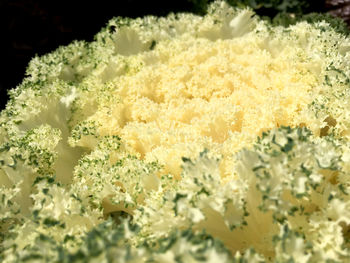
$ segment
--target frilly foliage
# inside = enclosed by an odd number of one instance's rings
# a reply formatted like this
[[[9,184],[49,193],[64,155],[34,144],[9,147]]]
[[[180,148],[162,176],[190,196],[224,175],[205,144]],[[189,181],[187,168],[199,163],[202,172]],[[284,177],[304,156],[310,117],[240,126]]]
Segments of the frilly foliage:
[[[317,15],[302,21],[290,19],[283,28],[277,20],[270,22],[255,16],[252,10],[229,7],[225,2],[216,1],[209,6],[207,15],[203,17],[191,14],[172,14],[165,18],[147,17],[136,20],[113,18],[91,43],[77,41],[52,53],[31,60],[23,83],[10,92],[11,99],[0,117],[0,261],[5,262],[258,262],[346,262],[350,260],[350,175],[349,110],[350,42],[340,25]],[[224,86],[231,92],[240,92],[240,87],[250,87],[246,100],[235,108],[225,100]],[[225,46],[235,51],[232,59],[241,59],[232,72]],[[258,73],[271,85],[262,90],[254,77]],[[245,60],[244,56],[261,58],[264,68]],[[207,87],[203,79],[210,71],[216,79]],[[185,75],[194,69],[205,72],[201,77]],[[170,116],[164,114],[164,109],[182,109]],[[187,80],[193,84],[190,88],[180,81]],[[143,90],[142,85],[150,80],[154,81]],[[168,88],[170,81],[179,85]],[[252,105],[253,99],[264,104]],[[165,80],[159,72],[168,73]],[[156,81],[159,89],[153,91]],[[263,105],[268,113],[261,112]]]

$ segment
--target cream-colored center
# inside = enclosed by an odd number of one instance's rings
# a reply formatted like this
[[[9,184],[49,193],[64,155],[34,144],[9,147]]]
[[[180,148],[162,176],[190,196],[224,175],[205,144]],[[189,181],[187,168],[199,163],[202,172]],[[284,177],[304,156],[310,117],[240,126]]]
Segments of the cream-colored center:
[[[93,118],[101,124],[100,133],[105,134],[117,134],[135,151],[143,158],[150,161],[158,160],[164,167],[163,172],[178,176],[181,172],[181,156],[196,158],[204,148],[208,148],[212,154],[222,157],[221,166],[222,176],[230,174],[233,162],[232,154],[245,146],[249,146],[262,131],[282,125],[299,125],[298,115],[301,109],[311,102],[308,93],[317,82],[316,78],[304,65],[302,51],[286,47],[276,54],[272,54],[260,46],[258,40],[238,39],[211,41],[203,39],[177,40],[157,44],[155,50],[139,55],[136,59],[142,62],[143,66],[137,73],[123,75],[112,82],[113,87],[112,95],[114,102],[105,110],[99,111]]]

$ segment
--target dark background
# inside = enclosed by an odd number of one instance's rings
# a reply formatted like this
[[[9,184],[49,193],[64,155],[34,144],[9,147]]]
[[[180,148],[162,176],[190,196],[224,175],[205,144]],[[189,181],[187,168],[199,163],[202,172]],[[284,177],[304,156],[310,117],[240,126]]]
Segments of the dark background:
[[[0,45],[1,49],[0,64],[0,109],[4,108],[7,98],[7,90],[15,87],[24,79],[26,66],[32,57],[54,51],[59,45],[66,45],[76,39],[91,41],[96,33],[114,16],[134,17],[141,17],[147,15],[165,16],[170,12],[203,12],[203,4],[211,0],[164,0],[160,1],[144,0],[109,0],[85,1],[63,0],[59,1],[45,0],[0,0]],[[323,11],[332,9],[338,15],[348,18],[350,11],[346,4],[349,4],[350,0],[329,0],[327,4],[322,0],[318,0],[309,6],[307,11]],[[268,8],[260,8],[258,13],[273,16],[275,11]]]

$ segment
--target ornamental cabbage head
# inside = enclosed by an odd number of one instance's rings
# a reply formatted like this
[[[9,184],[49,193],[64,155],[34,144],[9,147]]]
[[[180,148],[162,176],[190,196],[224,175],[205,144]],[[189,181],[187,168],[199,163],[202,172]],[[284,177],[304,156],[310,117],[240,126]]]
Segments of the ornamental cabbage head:
[[[350,39],[328,18],[323,20],[321,16],[308,16],[305,21],[288,22],[286,27],[259,17],[251,10],[231,7],[223,1],[214,1],[204,16],[183,13],[160,17],[149,16],[136,19],[113,18],[92,42],[76,41],[45,56],[32,58],[27,70],[27,76],[17,88],[10,91],[11,99],[0,115],[0,258],[4,262],[308,262],[345,262],[350,260],[350,76]]]

